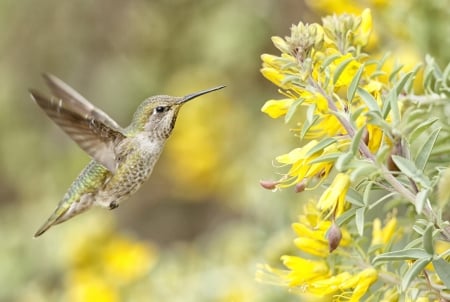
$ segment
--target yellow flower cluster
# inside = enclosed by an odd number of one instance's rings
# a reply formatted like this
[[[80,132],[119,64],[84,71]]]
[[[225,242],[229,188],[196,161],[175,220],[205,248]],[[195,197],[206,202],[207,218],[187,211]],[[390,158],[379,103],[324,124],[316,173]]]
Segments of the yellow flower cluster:
[[[292,226],[298,237],[294,241],[296,246],[303,253],[304,257],[285,255],[280,258],[287,270],[276,269],[265,265],[264,270],[280,278],[282,284],[288,286],[294,291],[302,295],[308,296],[315,299],[327,297],[338,296],[345,297],[347,301],[358,301],[365,294],[368,289],[378,278],[377,271],[373,268],[369,267],[361,270],[357,267],[350,269],[341,270],[336,267],[332,268],[328,263],[327,258],[330,254],[327,238],[327,231],[330,230],[332,222],[321,219],[321,215],[313,203],[308,203],[303,210],[304,214],[299,217],[299,222],[293,224]],[[349,246],[351,242],[351,235],[344,229],[342,229],[342,235],[341,246]],[[264,280],[269,279],[262,270],[257,274],[257,278]]]
[[[82,240],[75,241],[70,247],[68,263],[68,272],[66,278],[67,290],[65,300],[75,302],[79,301],[88,302],[110,302],[121,301],[122,293],[129,287],[147,274],[154,264],[157,258],[157,253],[156,249],[153,245],[133,240],[127,237],[116,234],[108,228],[99,228],[99,229],[85,235]]]
[[[282,284],[299,293],[348,301],[358,301],[378,279],[378,271],[368,263],[347,261],[340,263],[331,254],[338,246],[343,247],[334,253],[346,256],[346,248],[355,244],[355,239],[334,221],[344,214],[350,207],[346,200],[351,184],[352,165],[342,169],[343,164],[334,175],[338,159],[345,160],[344,153],[363,161],[379,151],[382,145],[392,149],[393,136],[384,126],[392,123],[391,111],[378,119],[373,119],[371,112],[381,112],[385,95],[391,88],[382,63],[372,61],[361,50],[368,42],[372,26],[371,10],[364,10],[360,16],[346,14],[324,18],[322,24],[299,24],[292,27],[290,36],[285,38],[273,37],[272,41],[281,52],[280,56],[262,54],[263,66],[260,73],[277,86],[284,98],[277,100],[268,100],[261,109],[271,118],[284,118],[286,122],[294,121],[298,124],[297,131],[299,137],[306,142],[301,146],[275,158],[278,164],[290,168],[278,181],[260,183],[267,189],[277,189],[296,185],[296,192],[315,188],[333,175],[333,179],[316,203],[309,203],[297,223],[291,225],[298,237],[293,241],[302,256],[285,255],[280,258],[287,270],[280,270],[266,266],[265,271],[277,276]],[[374,220],[371,246],[375,252],[382,252],[392,241],[397,225],[396,217],[392,217],[383,228],[379,219]]]
[[[291,28],[291,36],[284,39],[277,37],[272,38],[275,46],[282,52],[281,56],[262,54],[263,67],[261,71],[266,78],[278,86],[285,98],[278,100],[268,100],[261,110],[272,118],[284,117],[290,120],[299,106],[307,109],[307,119],[300,123],[300,137],[314,141],[277,158],[278,163],[292,165],[288,174],[278,182],[277,187],[281,188],[309,180],[315,176],[326,177],[333,166],[335,158],[329,156],[327,160],[316,161],[317,157],[326,158],[326,156],[349,148],[349,143],[354,133],[348,133],[348,129],[342,122],[338,115],[355,116],[353,128],[364,128],[364,142],[371,152],[377,152],[383,140],[389,143],[392,139],[383,133],[379,125],[372,123],[367,113],[370,109],[359,94],[355,93],[357,85],[367,92],[378,106],[382,106],[381,97],[386,88],[383,75],[374,64],[367,61],[367,57],[359,50],[367,44],[372,26],[370,10],[365,10],[359,17],[348,14],[323,18],[323,25],[299,23]],[[335,138],[334,142],[321,150],[309,151],[323,138]]]

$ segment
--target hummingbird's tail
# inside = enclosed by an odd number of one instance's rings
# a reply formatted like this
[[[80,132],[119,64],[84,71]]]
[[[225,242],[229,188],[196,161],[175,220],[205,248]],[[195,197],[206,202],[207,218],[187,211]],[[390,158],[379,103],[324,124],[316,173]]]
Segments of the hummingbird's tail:
[[[71,217],[64,217],[70,207],[70,204],[62,202],[58,206],[54,212],[42,226],[38,229],[34,235],[34,239],[40,236],[47,231],[50,227],[66,220]]]

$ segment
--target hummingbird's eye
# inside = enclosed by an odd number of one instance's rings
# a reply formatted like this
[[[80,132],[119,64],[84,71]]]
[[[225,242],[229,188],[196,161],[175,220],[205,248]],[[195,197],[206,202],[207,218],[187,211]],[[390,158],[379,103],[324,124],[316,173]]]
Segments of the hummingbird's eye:
[[[155,108],[155,110],[157,113],[161,113],[165,111],[167,107],[163,106],[159,106]]]

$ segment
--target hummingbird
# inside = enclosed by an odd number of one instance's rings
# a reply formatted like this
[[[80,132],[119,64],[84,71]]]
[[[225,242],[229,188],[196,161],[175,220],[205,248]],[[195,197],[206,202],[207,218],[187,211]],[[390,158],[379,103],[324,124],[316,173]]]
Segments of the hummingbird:
[[[131,124],[127,127],[123,128],[104,112],[93,105],[79,93],[55,76],[44,73],[43,77],[53,96],[49,98],[34,89],[29,90],[31,97],[49,117],[81,147],[92,159],[71,185],[48,220],[34,234],[35,238],[41,235],[54,225],[61,223],[89,209],[94,205],[110,209],[116,209],[122,201],[137,191],[142,184],[148,179],[163,150],[165,144],[172,132],[180,109],[185,103],[199,96],[224,88],[224,85],[204,90],[181,97],[162,95],[153,96],[146,99],[141,103],[134,114]]]

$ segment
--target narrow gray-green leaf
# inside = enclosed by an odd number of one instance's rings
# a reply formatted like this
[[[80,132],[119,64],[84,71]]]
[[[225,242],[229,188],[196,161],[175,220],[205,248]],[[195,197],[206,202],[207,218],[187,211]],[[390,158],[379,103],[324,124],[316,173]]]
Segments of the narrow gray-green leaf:
[[[302,127],[300,134],[300,138],[302,138],[303,139],[306,134],[309,130],[316,122],[319,118],[319,116],[315,115],[317,116],[313,116],[311,119],[307,118],[303,124]]]
[[[337,84],[336,83],[341,75],[342,73],[350,62],[354,60],[353,57],[350,57],[341,62],[336,68],[333,75],[333,84]]]
[[[350,119],[352,123],[356,123],[357,119],[361,116],[362,112],[363,114],[366,110],[367,109],[363,106],[359,106],[355,111],[350,114]]]
[[[369,109],[371,111],[375,111],[380,112],[380,109],[374,97],[368,92],[364,89],[360,87],[357,87],[357,93],[365,103]]]
[[[415,207],[417,214],[421,214],[426,203],[427,202],[429,193],[429,189],[422,189],[416,196],[415,203]]]
[[[415,248],[422,245],[422,238],[417,238],[413,240],[408,243],[405,247],[405,249],[408,249]]]
[[[403,292],[404,291],[408,288],[413,279],[416,278],[431,261],[431,259],[427,258],[423,259],[420,259],[414,262],[413,264],[404,275],[402,278],[401,288]]]
[[[336,223],[340,226],[341,226],[346,223],[355,216],[356,210],[356,208],[351,208],[345,212],[337,218],[336,219]]]
[[[432,261],[432,262],[436,272],[440,278],[447,288],[450,288],[450,263],[441,258],[438,258]]]
[[[358,153],[360,144],[364,142],[361,141],[361,138],[364,132],[367,132],[367,130],[365,127],[361,127],[356,133],[354,137],[352,139],[351,151],[353,155],[359,154]]]
[[[432,119],[426,120],[416,126],[409,136],[409,140],[412,142],[414,142],[417,138],[419,136],[426,130],[430,127],[437,121],[439,120],[438,118],[434,118]]]
[[[386,100],[389,104],[392,121],[394,125],[398,123],[400,120],[400,115],[398,105],[398,94],[397,94],[395,89],[392,89],[388,94]],[[383,117],[386,118],[388,113],[389,112],[383,112]]]
[[[357,167],[351,171],[350,175],[351,183],[355,183],[361,178],[366,178],[370,176],[373,173],[377,171],[377,167],[375,165],[368,163],[358,163]]]
[[[373,125],[379,126],[385,133],[386,134],[388,134],[391,130],[391,125],[387,123],[383,117],[381,116],[380,112],[376,111],[370,111],[365,114],[367,118],[367,122]]]
[[[429,179],[419,170],[417,168],[413,162],[403,157],[395,155],[394,154],[391,158],[400,170],[402,172],[408,177],[419,183],[426,188],[430,188],[431,185]]]
[[[390,200],[397,194],[394,192],[390,192],[392,193],[388,193],[378,199],[374,201],[371,201],[369,207],[368,206],[369,210],[370,210],[374,208],[381,203],[386,202],[389,200]]]
[[[427,259],[432,257],[432,255],[428,254],[424,249],[418,248],[410,248],[412,249],[408,249],[390,252],[382,254],[377,256],[373,259],[373,263],[379,262],[382,261],[396,261],[413,260],[427,258]]]
[[[336,139],[332,138],[324,138],[326,139],[322,139],[318,144],[313,147],[307,152],[305,156],[308,157],[309,157],[317,152],[321,151],[330,145],[331,145],[336,142]]]
[[[363,63],[359,68],[357,72],[353,78],[351,82],[347,91],[347,101],[351,103],[353,99],[360,80],[365,67],[365,66]]]
[[[370,197],[373,192],[372,189],[373,185],[373,181],[368,181],[364,188],[363,199],[363,201],[365,205],[369,205],[370,201]]]
[[[352,204],[360,207],[364,206],[364,203],[362,202],[362,198],[361,194],[357,191],[351,188],[348,189],[346,196],[346,200]]]
[[[294,115],[297,110],[298,106],[302,103],[304,99],[300,99],[296,101],[289,107],[288,111],[285,116],[285,123],[288,123]]]
[[[403,75],[399,81],[395,84],[395,91],[398,96],[401,92],[402,94],[403,89],[407,83],[407,82],[411,80],[411,79],[414,75],[416,71],[413,70]]]
[[[424,234],[423,235],[423,245],[424,249],[428,254],[432,255],[434,254],[433,237],[433,232],[434,228],[432,224],[429,224],[425,230]]]
[[[411,72],[412,75],[408,79],[405,84],[404,90],[408,93],[412,92],[413,84],[414,86],[415,77],[422,66],[422,64],[421,63],[417,63],[414,68]]]
[[[355,215],[356,215],[355,220],[356,225],[358,233],[361,236],[363,236],[365,219],[365,208],[363,207],[357,209]]]
[[[326,69],[330,64],[338,58],[342,56],[339,54],[335,54],[330,56],[325,59],[321,66],[322,69]]]
[[[313,160],[310,161],[309,164],[323,163],[326,162],[335,162],[339,156],[340,156],[344,153],[338,152],[334,152],[336,153],[325,154],[318,157]]]
[[[431,133],[418,151],[415,161],[415,165],[419,170],[424,171],[427,162],[435,144],[439,134],[441,128],[437,128],[439,129],[436,129]]]
[[[348,152],[347,153],[343,153],[342,155],[338,157],[335,163],[335,169],[336,167],[337,171],[342,171],[340,172],[347,170],[349,167],[350,162],[351,162],[354,157],[354,156],[352,153]]]
[[[394,68],[392,72],[390,73],[389,78],[389,82],[394,82],[394,80],[395,78],[404,66],[405,65],[396,65],[398,66],[394,66]]]

